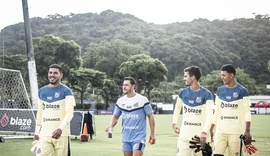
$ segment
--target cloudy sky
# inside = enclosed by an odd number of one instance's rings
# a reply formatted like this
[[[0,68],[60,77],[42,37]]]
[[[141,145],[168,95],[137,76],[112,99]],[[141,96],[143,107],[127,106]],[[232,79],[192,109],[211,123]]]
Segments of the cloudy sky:
[[[219,19],[224,19],[228,20],[245,17],[248,18],[255,17],[252,13],[261,14],[270,14],[269,3],[270,5],[270,0],[28,0],[29,12],[30,17],[44,17],[58,13],[62,15],[66,15],[70,13],[99,13],[108,9],[119,12],[131,14],[149,23],[162,24],[166,24],[176,22],[180,22],[191,21],[198,18],[206,18],[210,20]],[[0,30],[9,25],[15,24],[19,22],[23,22],[22,0],[0,0]]]

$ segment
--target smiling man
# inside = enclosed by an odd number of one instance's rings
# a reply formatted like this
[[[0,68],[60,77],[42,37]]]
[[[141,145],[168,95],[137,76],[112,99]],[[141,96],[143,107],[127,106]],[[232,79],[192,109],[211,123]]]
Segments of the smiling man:
[[[71,156],[70,147],[70,122],[73,117],[75,102],[74,97],[70,88],[69,88],[60,82],[63,76],[63,70],[61,66],[57,64],[52,64],[49,68],[48,76],[49,84],[39,89],[38,97],[39,97],[36,125],[34,140],[39,140],[38,143],[41,152],[36,156],[50,156],[54,151],[54,156]]]
[[[135,79],[131,77],[125,77],[122,88],[125,95],[117,100],[115,109],[110,124],[106,127],[105,131],[107,132],[111,129],[116,125],[119,118],[122,114],[122,149],[124,156],[142,156],[146,143],[146,116],[149,120],[150,130],[150,135],[149,142],[154,145],[155,141],[155,124],[153,112],[152,108],[147,98],[135,92],[135,88],[136,84]]]
[[[212,93],[208,90],[200,85],[199,81],[201,76],[201,69],[197,66],[191,66],[184,69],[184,80],[187,87],[181,90],[178,95],[173,115],[173,119],[172,126],[173,130],[179,135],[178,139],[177,150],[177,156],[192,156],[190,155],[199,156],[203,156],[201,151],[197,152],[195,148],[190,148],[190,139],[196,135],[199,136],[200,144],[203,149],[207,143],[211,141],[211,133],[210,129],[211,123],[211,118],[213,114],[214,107],[214,103]],[[180,128],[177,126],[179,115],[182,108],[182,123]],[[211,152],[204,152],[206,156],[211,155]]]
[[[234,66],[230,64],[226,64],[220,68],[221,74],[221,78],[224,84],[224,85],[218,88],[216,95],[215,104],[216,104],[215,111],[213,119],[213,123],[211,129],[217,124],[215,137],[214,142],[214,156],[223,156],[227,148],[228,150],[228,156],[236,156],[241,155],[242,151],[240,148],[240,135],[244,133],[246,140],[246,144],[250,144],[252,139],[251,136],[250,131],[251,115],[250,110],[251,102],[248,93],[247,89],[238,83],[235,78],[236,70]]]

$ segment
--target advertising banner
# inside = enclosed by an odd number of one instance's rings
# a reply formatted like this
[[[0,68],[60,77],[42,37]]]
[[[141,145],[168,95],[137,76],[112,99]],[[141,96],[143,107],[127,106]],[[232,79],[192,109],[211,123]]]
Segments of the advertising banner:
[[[21,132],[34,133],[35,129],[36,122],[35,120],[36,110],[32,111],[33,110],[19,109],[0,109],[0,131],[9,132],[7,131],[14,132]],[[81,135],[81,132],[84,120],[85,114],[84,112],[78,112],[74,111],[74,116],[70,123],[71,132],[71,136],[72,135],[78,136]],[[87,121],[90,128],[91,126],[91,131],[88,132],[92,132],[92,116],[91,115],[91,120]]]
[[[26,132],[33,133],[35,129],[35,119],[32,110],[16,109],[0,109],[0,131],[9,131],[16,132],[14,131],[22,132]]]
[[[101,115],[109,115],[113,114],[113,110],[98,110],[98,114]]]

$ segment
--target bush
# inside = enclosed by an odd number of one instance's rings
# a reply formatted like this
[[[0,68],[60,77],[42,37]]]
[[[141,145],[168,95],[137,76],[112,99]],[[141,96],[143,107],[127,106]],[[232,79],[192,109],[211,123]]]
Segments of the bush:
[[[73,109],[77,110],[75,109],[84,110],[89,110],[91,108],[91,104],[76,104],[75,108]]]
[[[96,109],[99,110],[103,110],[104,108],[104,104],[100,103],[96,104]]]
[[[156,105],[155,104],[151,104],[152,109],[155,110],[156,109]]]

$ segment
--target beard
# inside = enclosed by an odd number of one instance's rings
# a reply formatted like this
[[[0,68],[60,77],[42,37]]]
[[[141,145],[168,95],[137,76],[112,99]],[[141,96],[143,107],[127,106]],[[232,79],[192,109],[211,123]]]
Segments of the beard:
[[[125,95],[129,93],[129,90],[123,90],[123,94]]]
[[[50,84],[55,85],[58,81],[51,82],[50,80]]]
[[[53,85],[57,84],[59,80],[60,79],[58,79],[54,77],[49,77],[49,83]],[[50,79],[53,78],[53,80]]]
[[[185,86],[190,86],[190,83],[185,82]]]

